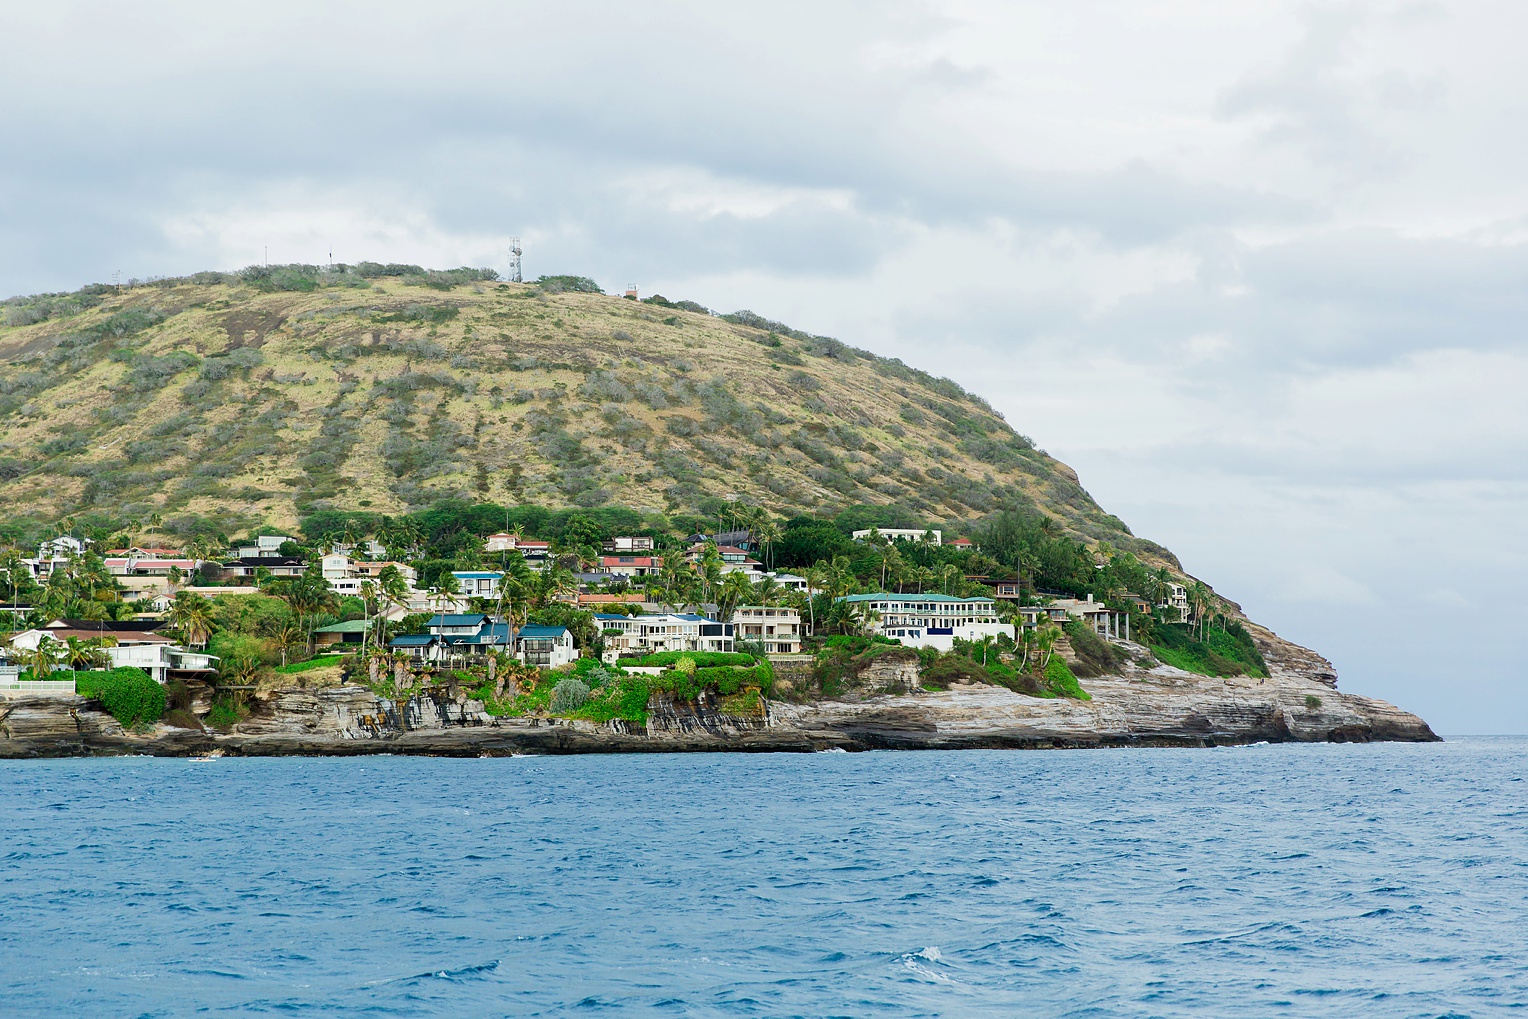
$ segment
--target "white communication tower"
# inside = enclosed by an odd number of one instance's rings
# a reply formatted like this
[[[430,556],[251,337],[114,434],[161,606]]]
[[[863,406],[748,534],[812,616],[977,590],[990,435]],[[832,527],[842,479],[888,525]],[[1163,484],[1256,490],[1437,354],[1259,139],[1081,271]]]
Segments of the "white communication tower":
[[[511,282],[519,283],[523,282],[521,261],[522,251],[518,237],[511,240],[509,273]]]

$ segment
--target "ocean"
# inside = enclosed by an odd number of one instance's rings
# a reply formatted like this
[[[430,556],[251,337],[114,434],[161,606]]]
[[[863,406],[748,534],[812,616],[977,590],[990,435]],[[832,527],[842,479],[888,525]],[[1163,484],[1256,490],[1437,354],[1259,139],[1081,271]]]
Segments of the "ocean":
[[[400,758],[167,760],[132,758],[0,763],[0,1014],[7,1016],[1012,1016],[1139,1017],[1496,1016],[1528,1012],[1528,739],[1465,738],[1434,745],[1279,745],[1221,749],[592,756],[454,760]]]

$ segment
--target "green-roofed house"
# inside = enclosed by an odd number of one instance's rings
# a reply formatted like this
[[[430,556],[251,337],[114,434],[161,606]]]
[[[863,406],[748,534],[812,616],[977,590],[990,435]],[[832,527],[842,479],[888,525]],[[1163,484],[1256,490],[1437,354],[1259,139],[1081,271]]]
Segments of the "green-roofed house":
[[[342,645],[360,645],[374,623],[370,620],[351,620],[332,624],[314,629],[315,646],[321,648]]]

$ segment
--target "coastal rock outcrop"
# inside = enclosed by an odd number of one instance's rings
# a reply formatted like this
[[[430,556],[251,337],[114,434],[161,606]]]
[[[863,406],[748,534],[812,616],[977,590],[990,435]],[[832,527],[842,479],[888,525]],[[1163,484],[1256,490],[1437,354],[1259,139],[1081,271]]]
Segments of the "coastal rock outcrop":
[[[1156,746],[1204,746],[1259,742],[1437,741],[1425,721],[1386,702],[1336,691],[1331,663],[1262,631],[1268,640],[1269,678],[1209,678],[1160,665],[1148,670],[1134,666],[1085,682],[1093,700],[1042,699],[980,684],[927,693],[916,686],[916,666],[893,660],[875,685],[897,692],[804,704],[765,700],[758,714],[728,714],[719,700],[706,694],[693,703],[654,697],[646,725],[618,721],[606,725],[552,718],[494,718],[476,701],[443,693],[427,694],[399,704],[354,686],[277,691],[262,698],[251,717],[227,735],[160,725],[130,733],[84,698],[25,698],[0,701],[0,758],[117,754],[344,755],[376,753],[457,755],[670,751],[769,751]]]

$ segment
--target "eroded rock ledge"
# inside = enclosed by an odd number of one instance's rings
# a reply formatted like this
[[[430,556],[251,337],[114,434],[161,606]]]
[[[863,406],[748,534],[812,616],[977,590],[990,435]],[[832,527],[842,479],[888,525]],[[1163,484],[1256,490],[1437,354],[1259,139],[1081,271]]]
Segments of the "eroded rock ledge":
[[[1092,702],[1035,699],[981,684],[935,693],[897,694],[805,705],[769,701],[762,717],[742,718],[720,714],[712,702],[656,704],[646,727],[619,722],[606,725],[537,718],[493,719],[475,701],[416,699],[403,708],[360,687],[281,691],[261,700],[253,717],[227,735],[158,725],[146,733],[130,733],[83,698],[0,700],[0,758],[137,754],[184,756],[220,751],[229,755],[350,755],[379,753],[466,756],[547,753],[913,749],[1203,746],[1257,742],[1437,741],[1425,721],[1386,702],[1335,691],[1335,671],[1318,655],[1279,641],[1280,655],[1269,657],[1271,679],[1212,679],[1161,666],[1148,671],[1127,667],[1125,675],[1086,680]]]

